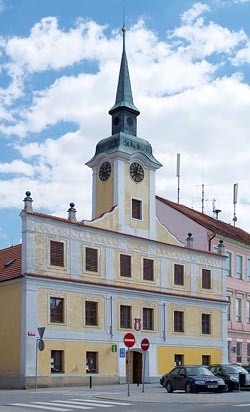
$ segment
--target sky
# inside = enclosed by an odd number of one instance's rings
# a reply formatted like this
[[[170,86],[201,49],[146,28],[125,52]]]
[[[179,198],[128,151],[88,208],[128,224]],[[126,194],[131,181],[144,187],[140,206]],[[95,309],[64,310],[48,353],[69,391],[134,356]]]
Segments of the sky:
[[[0,249],[21,242],[21,212],[26,190],[31,192],[34,211],[66,217],[70,202],[75,202],[78,220],[91,219],[92,197],[92,171],[85,164],[93,157],[97,142],[111,135],[111,118],[107,111],[114,105],[122,48],[122,23],[126,23],[126,48],[134,101],[141,113],[138,119],[138,136],[151,142],[155,158],[164,165],[156,172],[156,194],[176,202],[178,182],[176,174],[177,154],[180,153],[180,203],[198,210],[213,216],[213,208],[220,209],[219,219],[233,225],[234,211],[237,217],[236,226],[250,232],[250,144],[250,0],[209,0],[205,1],[179,0],[42,0],[0,0]],[[233,188],[236,183],[238,188],[237,204],[233,205]]]

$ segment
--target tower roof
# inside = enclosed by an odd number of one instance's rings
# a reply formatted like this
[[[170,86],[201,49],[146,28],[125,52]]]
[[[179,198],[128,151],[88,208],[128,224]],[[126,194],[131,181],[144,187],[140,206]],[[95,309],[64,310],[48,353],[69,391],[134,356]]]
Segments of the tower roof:
[[[120,68],[118,84],[116,96],[115,105],[110,109],[109,114],[113,114],[116,111],[122,108],[126,108],[133,111],[137,115],[141,114],[133,103],[133,99],[130,79],[127,58],[126,54],[125,41],[125,37],[126,27],[123,25],[122,29],[123,33],[123,48],[121,61]]]

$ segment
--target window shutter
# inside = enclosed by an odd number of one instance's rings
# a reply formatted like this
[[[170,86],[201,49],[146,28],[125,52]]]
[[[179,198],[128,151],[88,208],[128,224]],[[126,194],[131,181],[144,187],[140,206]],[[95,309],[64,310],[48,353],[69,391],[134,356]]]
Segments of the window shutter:
[[[148,280],[153,281],[153,275],[154,277],[153,268],[153,260],[145,258],[143,260],[143,278],[144,280]]]
[[[202,269],[202,288],[207,289],[211,289],[211,271],[207,269]]]
[[[184,269],[183,265],[175,264],[174,267],[174,283],[179,285],[183,285],[184,283]]]
[[[50,241],[50,264],[56,266],[64,266],[64,243],[62,242],[54,241]]]
[[[142,219],[141,212],[141,203],[142,203],[141,201],[136,199],[132,199],[132,218],[140,220]]]
[[[120,256],[120,276],[129,277],[131,277],[131,256],[122,254]]]
[[[87,271],[98,272],[98,250],[96,249],[90,248],[86,248],[86,269]]]

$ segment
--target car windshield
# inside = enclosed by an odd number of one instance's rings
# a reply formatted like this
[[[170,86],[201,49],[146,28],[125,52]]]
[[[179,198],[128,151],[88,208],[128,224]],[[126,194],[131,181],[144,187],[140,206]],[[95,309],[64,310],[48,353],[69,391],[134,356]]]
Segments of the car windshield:
[[[205,375],[213,375],[213,373],[205,367],[187,367],[186,370],[188,375],[200,376]]]
[[[246,375],[247,371],[239,365],[226,365],[222,367],[226,373],[236,374],[237,373],[245,373]]]

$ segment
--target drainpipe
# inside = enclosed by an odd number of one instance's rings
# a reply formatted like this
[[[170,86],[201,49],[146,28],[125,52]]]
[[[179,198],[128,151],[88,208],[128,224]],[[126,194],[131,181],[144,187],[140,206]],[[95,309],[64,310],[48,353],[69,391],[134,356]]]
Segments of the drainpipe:
[[[208,250],[211,251],[211,243],[212,239],[214,239],[216,235],[216,233],[214,232],[210,234],[208,234],[209,238],[208,243]]]

